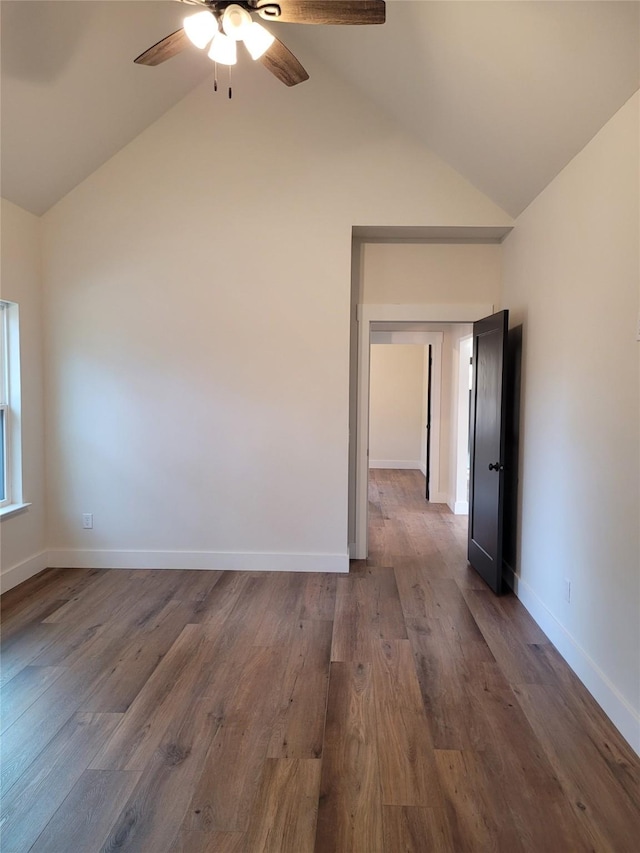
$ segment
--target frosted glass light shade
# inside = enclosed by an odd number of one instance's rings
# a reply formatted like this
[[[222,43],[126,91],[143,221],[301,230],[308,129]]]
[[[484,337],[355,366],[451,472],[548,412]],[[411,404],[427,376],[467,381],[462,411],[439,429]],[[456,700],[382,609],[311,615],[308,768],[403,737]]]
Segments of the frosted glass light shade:
[[[237,4],[232,4],[225,9],[222,20],[222,27],[225,34],[236,41],[243,40],[252,23],[251,15],[247,11]]]
[[[237,48],[236,41],[223,33],[219,32],[215,35],[208,54],[209,58],[218,63],[226,65],[235,65],[237,61]]]
[[[183,26],[188,37],[195,46],[203,50],[214,36],[218,30],[218,26],[216,18],[209,11],[202,11],[184,19]]]
[[[254,60],[258,59],[271,47],[275,40],[274,36],[266,30],[263,26],[256,22],[252,22],[244,34],[244,42],[251,56]]]

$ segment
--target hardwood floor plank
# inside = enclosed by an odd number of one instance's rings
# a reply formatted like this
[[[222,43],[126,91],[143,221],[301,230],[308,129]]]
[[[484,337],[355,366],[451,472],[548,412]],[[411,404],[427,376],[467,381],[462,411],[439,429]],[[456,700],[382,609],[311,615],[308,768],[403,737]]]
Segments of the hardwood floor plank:
[[[92,757],[113,731],[121,715],[107,714],[76,714],[69,721],[21,774],[12,787],[3,789],[2,804],[0,812],[0,827],[3,853],[26,853],[65,799],[85,770]]]
[[[406,627],[393,569],[367,566],[361,575],[338,578],[332,652],[332,661],[371,661],[374,642],[380,639],[407,639]]]
[[[187,831],[182,831],[171,848],[171,853],[248,853],[245,849],[245,834],[238,832],[223,833],[219,832]]]
[[[494,677],[493,683],[473,684],[469,687],[474,719],[470,727],[476,750],[481,755],[485,771],[492,788],[500,787],[503,801],[510,812],[524,848],[528,850],[548,850],[555,845],[561,849],[585,846],[586,841],[552,766],[536,739],[525,715],[504,678]]]
[[[112,570],[101,572],[90,585],[81,588],[50,616],[45,620],[51,624],[80,620],[83,622],[90,621],[95,613],[105,606],[113,605],[113,600],[118,601],[126,588],[131,571],[125,570]]]
[[[371,615],[364,577],[339,577],[337,583],[337,593],[331,657],[332,661],[370,661],[372,652]]]
[[[49,686],[41,695],[39,701],[33,703],[3,734],[2,763],[0,769],[0,779],[3,791],[7,792],[20,778],[30,765],[47,746],[52,739],[78,711],[83,699],[86,687],[84,676],[66,671]]]
[[[118,596],[109,596],[102,587],[96,604],[88,608],[86,616],[58,621],[59,633],[55,635],[55,642],[33,661],[40,665],[59,665],[72,666],[85,655],[93,656],[101,646],[118,644],[123,648],[134,631],[143,630],[172,599],[177,584],[169,585],[169,579],[162,578],[158,584],[151,579],[137,583],[134,596],[130,576],[125,573],[121,576]]]
[[[331,668],[316,840],[315,851],[341,853],[381,853],[383,849],[381,792],[378,765],[375,713],[371,664],[364,663],[332,662]]]
[[[98,662],[105,675],[83,702],[81,708],[87,711],[95,710],[125,713],[147,683],[177,639],[184,627],[184,611],[181,602],[171,600],[157,615],[135,630],[121,636],[119,630],[114,633],[109,631],[87,649],[85,655]],[[82,656],[74,665],[77,670],[85,665]]]
[[[57,630],[56,626],[40,622],[27,626],[6,639],[3,636],[0,675],[0,687],[12,679],[23,669],[31,664],[54,640]]]
[[[124,805],[137,783],[141,774],[137,772],[109,771],[97,771],[87,770],[82,775],[35,842],[29,853],[61,853],[61,851],[83,851],[83,853],[97,853]]]
[[[636,753],[618,731],[613,727],[602,709],[562,658],[551,643],[540,645],[532,645],[531,648],[542,654],[554,669],[562,687],[558,694],[568,711],[577,722],[580,728],[598,751],[600,756],[623,789],[635,800],[640,801],[640,762]]]
[[[329,621],[334,620],[337,578],[336,574],[320,573],[308,573],[305,578],[304,588],[298,618],[302,621],[314,620]]]
[[[418,680],[435,748],[459,750],[473,747],[468,724],[474,719],[467,685],[470,680],[484,678],[485,672],[478,664],[478,660],[469,663],[459,646],[455,646],[447,629],[436,619],[411,619],[407,626],[414,657]],[[481,646],[477,653],[481,659],[492,660],[489,650],[485,656]]]
[[[92,569],[58,569],[48,568],[20,584],[5,592],[0,597],[0,612],[3,618],[8,615],[14,618],[33,606],[34,602],[45,599],[50,601],[54,599],[63,600],[69,600],[80,589],[90,584],[100,576],[102,570]]]
[[[515,628],[513,622],[508,613],[503,610],[502,599],[498,599],[488,590],[464,590],[464,596],[468,606],[494,656],[511,684],[537,683],[556,683],[557,678],[551,666],[532,650]]]
[[[227,709],[223,715],[218,714],[218,705],[214,698],[209,698],[210,707],[215,708],[219,725],[207,754],[201,775],[197,781],[183,830],[195,830],[233,832],[246,830],[259,782],[279,702],[279,689],[287,662],[286,651],[277,647],[254,648],[237,663],[235,685],[226,687],[232,694],[225,704]]]
[[[441,807],[441,792],[435,765],[432,739],[414,667],[414,662],[409,640],[379,641],[374,648],[372,667],[373,690],[376,715],[377,746],[383,805],[396,805]]]
[[[0,733],[5,731],[9,727],[46,691],[51,684],[65,672],[64,667],[49,667],[27,666],[2,687],[0,694]]]
[[[184,705],[175,715],[147,766],[141,772],[140,779],[110,831],[101,848],[102,853],[115,850],[120,851],[164,853],[171,850],[178,836],[192,794],[194,781],[200,776],[208,747],[220,725],[220,721],[211,713],[209,700],[198,699]]]
[[[198,675],[197,667],[202,663],[204,633],[198,625],[190,624],[185,626],[177,639],[122,718],[121,722],[111,738],[89,766],[94,770],[143,770],[147,764],[173,719],[177,704],[187,702],[192,698],[190,688]]]
[[[29,632],[31,626],[44,621],[66,603],[66,599],[53,599],[37,597],[31,602],[24,600],[19,610],[13,612],[4,607],[0,630],[3,644],[6,649],[12,640],[17,643],[20,637]]]
[[[455,853],[475,853],[486,850],[518,852],[525,850],[509,812],[501,800],[502,789],[491,787],[479,754],[471,751],[437,750],[434,755],[444,795],[449,827]]]
[[[407,639],[407,631],[395,574],[393,568],[379,567],[368,567],[365,575],[367,591],[370,602],[370,609],[374,638],[384,640]]]
[[[615,849],[616,853],[634,853],[638,850],[640,835],[640,787],[619,784],[607,761],[591,738],[589,730],[580,725],[557,688],[552,685],[517,685],[513,691],[525,713],[568,798],[567,803],[592,846],[597,850]]]
[[[296,614],[299,610],[306,576],[296,573],[282,573],[273,580],[271,594],[261,617],[258,621],[253,641],[256,646],[284,646],[289,643],[297,622]]]
[[[479,627],[468,606],[462,593],[455,580],[448,578],[432,578],[430,571],[414,566],[408,566],[396,571],[402,606],[406,619],[436,619],[458,637],[461,643],[480,641],[484,639]]]
[[[264,853],[313,853],[317,818],[317,807],[320,783],[321,761],[312,759],[293,760],[281,759],[267,759],[264,769],[255,809],[246,834],[246,850]]]
[[[383,833],[385,853],[457,853],[452,840],[447,819],[437,810],[424,807],[390,806],[386,805],[383,808]]]
[[[224,573],[220,571],[195,571],[187,573],[188,578],[180,582],[172,597],[185,605],[186,619],[189,624],[206,622],[210,611],[216,609],[218,596],[214,590]]]
[[[299,759],[321,758],[322,753],[331,650],[333,622],[311,621],[299,621],[292,642],[280,694],[279,706],[267,752],[268,758]]]

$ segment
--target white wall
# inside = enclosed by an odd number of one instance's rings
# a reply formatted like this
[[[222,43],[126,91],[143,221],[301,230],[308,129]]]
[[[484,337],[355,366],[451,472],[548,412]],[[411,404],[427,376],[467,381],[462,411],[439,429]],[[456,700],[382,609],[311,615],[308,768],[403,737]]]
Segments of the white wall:
[[[423,418],[423,404],[426,396],[424,368],[425,347],[415,344],[371,344],[370,378],[369,467],[419,469],[425,441]]]
[[[19,304],[20,330],[22,460],[23,500],[32,505],[17,514],[4,517],[0,523],[1,548],[0,552],[1,582],[2,589],[7,589],[45,568],[44,439],[42,340],[40,222],[38,218],[3,199],[1,209],[1,272],[2,298]]]
[[[495,303],[500,299],[502,246],[494,244],[436,243],[411,244],[405,243],[368,243],[363,246],[362,270],[359,285],[359,302],[369,304],[422,304]]]
[[[209,83],[197,89],[44,216],[44,250],[47,335],[47,406],[51,413],[47,439],[51,561],[67,565],[172,565],[213,567],[347,569],[347,462],[351,228],[353,224],[506,225],[510,218],[414,140],[399,133],[392,122],[317,67],[310,82],[290,91],[266,75],[236,80],[234,102],[214,97]],[[81,530],[82,512],[94,512],[94,531]]]
[[[640,496],[639,343],[635,341],[639,310],[639,95],[633,97],[518,219],[516,227],[504,244],[504,306],[511,310],[511,325],[523,324],[523,360],[520,541],[517,593],[623,733],[640,751]],[[571,603],[564,601],[564,579],[571,580]]]

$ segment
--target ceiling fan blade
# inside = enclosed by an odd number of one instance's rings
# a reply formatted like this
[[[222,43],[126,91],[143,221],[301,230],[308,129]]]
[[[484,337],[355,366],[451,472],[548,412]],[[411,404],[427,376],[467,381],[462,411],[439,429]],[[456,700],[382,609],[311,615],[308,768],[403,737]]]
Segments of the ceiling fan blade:
[[[171,58],[180,52],[191,43],[182,27],[155,44],[135,59],[134,63],[150,66],[156,66]]]
[[[297,59],[281,41],[275,39],[274,44],[259,58],[263,65],[276,77],[287,86],[294,86],[309,79],[309,75],[301,64]]]
[[[386,13],[384,0],[272,0],[258,0],[256,9],[263,18],[267,20],[292,23],[313,24],[332,24],[343,25],[380,24],[384,23]],[[274,14],[274,12],[279,5],[281,14]]]

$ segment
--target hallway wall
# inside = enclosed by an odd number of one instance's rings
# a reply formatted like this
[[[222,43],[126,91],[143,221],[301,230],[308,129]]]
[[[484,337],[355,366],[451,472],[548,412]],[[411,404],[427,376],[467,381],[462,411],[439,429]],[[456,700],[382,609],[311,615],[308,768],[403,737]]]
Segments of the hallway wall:
[[[504,307],[510,309],[512,326],[523,325],[523,353],[518,574],[515,580],[516,592],[628,740],[640,752],[640,344],[636,340],[640,303],[639,237],[640,231],[639,162],[640,96],[636,94],[518,219],[514,230],[504,243]],[[570,602],[566,596],[566,582],[571,584]]]
[[[420,468],[425,440],[423,425],[423,404],[425,399],[424,346],[405,344],[372,344],[370,368],[370,419],[369,466],[379,468]]]

